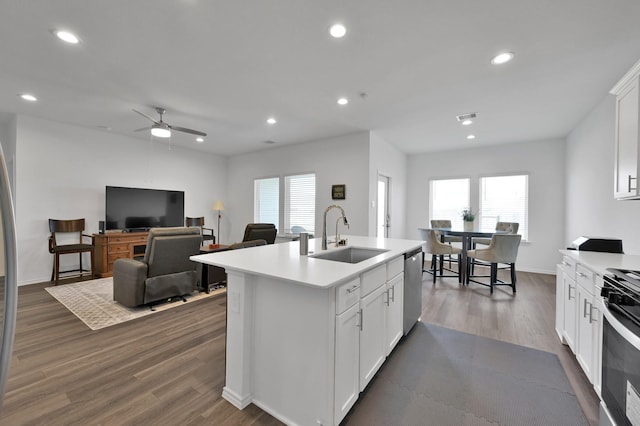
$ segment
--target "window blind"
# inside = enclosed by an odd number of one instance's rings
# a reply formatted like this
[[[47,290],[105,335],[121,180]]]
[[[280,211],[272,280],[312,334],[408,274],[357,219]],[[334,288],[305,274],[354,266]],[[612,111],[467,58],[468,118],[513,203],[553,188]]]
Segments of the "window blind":
[[[468,178],[460,179],[435,179],[430,181],[430,220],[451,220],[453,229],[463,229],[463,221],[461,215],[462,210],[470,207],[470,192],[469,190],[470,182]]]
[[[315,197],[316,193],[315,180],[315,174],[305,174],[301,175],[293,175],[285,177],[284,221],[284,231],[293,233],[304,232],[315,233]]]
[[[279,200],[280,194],[279,184],[280,180],[278,176],[273,178],[257,179],[254,182],[254,221],[257,223],[272,223],[279,227]]]
[[[512,175],[510,176],[497,176],[480,178],[479,223],[480,229],[488,231],[494,230],[497,222],[515,222],[519,223],[519,228],[518,233],[522,235],[522,240],[528,240],[528,175]]]

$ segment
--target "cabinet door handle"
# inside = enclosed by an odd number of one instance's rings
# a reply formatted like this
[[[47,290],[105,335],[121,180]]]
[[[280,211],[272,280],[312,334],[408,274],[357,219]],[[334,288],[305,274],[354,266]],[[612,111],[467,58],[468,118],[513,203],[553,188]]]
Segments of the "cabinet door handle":
[[[363,309],[360,309],[359,312],[360,319],[360,323],[359,325],[360,331],[363,331]]]
[[[631,187],[631,181],[633,180],[637,180],[637,178],[630,175],[628,175],[628,192],[634,191],[637,189]]]
[[[576,274],[580,277],[587,277],[587,275],[581,272],[576,272]]]
[[[589,318],[589,323],[597,322],[597,315],[595,320],[593,316],[593,311],[594,307],[592,303],[590,303]],[[598,309],[596,308],[595,308],[596,310]]]
[[[392,290],[391,301],[394,302],[395,302],[395,285],[390,289]]]
[[[390,289],[387,289],[386,292],[385,291],[387,298],[386,296],[386,300],[385,302],[387,306],[390,306]]]
[[[572,289],[571,285],[568,285],[568,300],[571,300],[572,298],[571,293],[571,289]]]
[[[588,302],[586,298],[584,299],[583,300],[583,318],[586,318],[587,314],[587,309],[586,307],[589,302]]]
[[[567,262],[563,260],[561,263],[561,264],[565,266],[569,266],[569,262],[568,264]]]
[[[347,289],[347,293],[349,294],[354,292],[360,288],[360,286],[356,285],[352,286],[351,288]]]

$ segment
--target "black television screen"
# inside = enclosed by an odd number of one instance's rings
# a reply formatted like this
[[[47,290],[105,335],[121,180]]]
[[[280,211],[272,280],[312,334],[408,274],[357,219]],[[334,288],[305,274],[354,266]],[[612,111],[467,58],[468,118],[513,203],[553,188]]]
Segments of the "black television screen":
[[[106,212],[105,229],[109,230],[120,229],[128,231],[137,230],[147,230],[154,227],[184,226],[184,191],[177,191],[106,186]]]

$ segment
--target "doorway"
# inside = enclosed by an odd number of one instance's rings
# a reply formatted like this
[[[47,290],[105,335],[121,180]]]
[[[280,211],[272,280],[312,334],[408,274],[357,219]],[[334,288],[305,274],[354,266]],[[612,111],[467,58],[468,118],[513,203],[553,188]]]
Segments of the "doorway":
[[[379,174],[378,176],[377,195],[377,217],[376,236],[381,237],[388,238],[390,225],[390,210],[389,206],[390,194],[390,177]]]

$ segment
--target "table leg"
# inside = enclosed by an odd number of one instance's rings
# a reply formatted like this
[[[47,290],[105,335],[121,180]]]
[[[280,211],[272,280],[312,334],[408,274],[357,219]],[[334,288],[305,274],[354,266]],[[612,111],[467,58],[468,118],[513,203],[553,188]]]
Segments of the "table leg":
[[[467,251],[470,247],[471,241],[471,237],[466,235],[462,237],[462,245],[461,260],[462,264],[460,273],[462,274],[461,281],[463,285],[468,285],[469,281],[468,280],[468,266],[469,268],[468,262]]]

